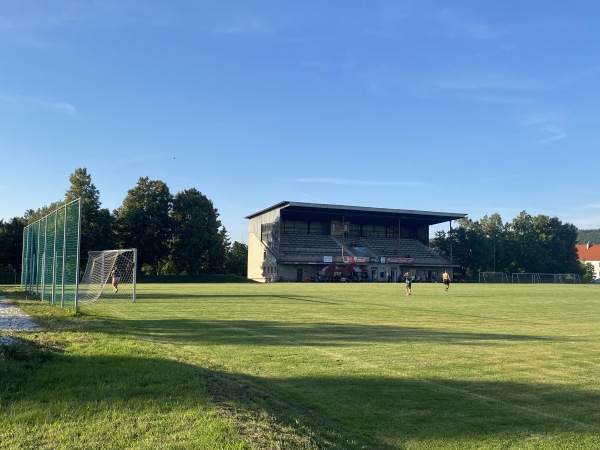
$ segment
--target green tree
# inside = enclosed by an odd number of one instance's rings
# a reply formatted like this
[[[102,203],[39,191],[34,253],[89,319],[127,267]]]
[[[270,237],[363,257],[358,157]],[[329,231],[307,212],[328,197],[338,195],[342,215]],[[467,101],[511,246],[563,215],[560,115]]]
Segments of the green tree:
[[[170,258],[174,271],[179,274],[197,274],[209,271],[218,272],[223,270],[228,243],[226,232],[218,218],[219,213],[210,200],[196,189],[192,188],[176,194],[173,200],[173,207],[171,213],[173,228],[172,237],[169,244],[170,252]]]
[[[247,276],[247,267],[248,249],[247,245],[236,241],[232,245],[230,250],[227,255],[226,266],[225,266],[227,274],[232,274],[242,276]]]
[[[171,221],[170,212],[172,207],[173,199],[166,184],[161,181],[154,181],[146,177],[140,177],[135,187],[129,190],[121,206],[114,212],[118,231],[118,246],[125,248],[138,248],[138,268],[147,273],[160,273],[169,253],[168,243],[171,237]]]
[[[534,217],[523,211],[509,223],[504,224],[498,213],[483,217],[479,222],[464,218],[457,221],[458,225],[451,233],[438,232],[430,245],[445,258],[450,259],[450,248],[452,248],[453,263],[459,263],[462,275],[474,279],[480,271],[551,273],[583,273],[578,261],[575,245],[578,230],[571,224],[563,224],[559,219],[541,215]]]
[[[595,273],[594,266],[593,264],[588,262],[582,261],[580,261],[580,264],[581,268],[580,272],[582,275],[582,282],[590,282],[595,279],[597,274]]]
[[[63,201],[58,201],[56,202],[52,202],[49,206],[45,206],[41,207],[36,210],[30,209],[26,210],[24,217],[25,220],[28,225],[34,223],[39,220],[43,218],[65,204]]]
[[[7,222],[0,220],[0,268],[20,270],[22,259],[23,230],[26,225],[25,219],[16,217]]]
[[[513,221],[511,225],[511,238],[516,251],[514,256],[515,260],[516,271],[521,272],[544,273],[580,273],[581,269],[578,260],[575,246],[577,237],[577,228],[571,224],[563,224],[558,218],[541,215],[533,217],[523,211]]]
[[[499,268],[506,268],[509,264],[506,253],[506,245],[508,225],[503,223],[501,217],[497,212],[488,217],[487,214],[479,220],[479,228],[481,235],[483,250],[483,256],[477,269],[479,272],[486,271],[491,271],[495,272],[500,271]]]
[[[115,248],[114,235],[114,229],[113,219],[109,210],[105,208],[101,208],[100,195],[98,190],[92,182],[91,176],[85,168],[78,168],[70,175],[69,180],[71,184],[65,195],[65,201],[69,202],[81,197],[82,205],[81,232],[81,241],[80,250],[83,258],[87,257],[88,251],[95,250],[105,250]]]
[[[512,246],[515,251],[513,255],[515,262],[515,272],[543,272],[542,268],[546,263],[545,255],[541,253],[537,242],[537,238],[532,216],[522,210],[519,215],[513,219],[510,229],[510,238],[512,242]]]
[[[454,228],[449,232],[439,231],[433,240],[431,245],[439,254],[447,259],[454,264],[458,264],[460,267],[456,274],[467,278],[471,278],[476,275],[480,268],[491,253],[481,250],[486,247],[485,240],[481,232],[479,222],[475,222],[467,218],[462,218],[457,221],[458,226]]]

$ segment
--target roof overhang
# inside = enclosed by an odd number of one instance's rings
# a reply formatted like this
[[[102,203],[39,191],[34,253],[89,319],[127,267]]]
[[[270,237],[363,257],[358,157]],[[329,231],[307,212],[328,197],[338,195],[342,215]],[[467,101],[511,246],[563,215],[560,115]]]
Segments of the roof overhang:
[[[464,213],[455,213],[383,208],[365,207],[341,205],[307,203],[284,201],[250,215],[245,219],[251,219],[279,208],[283,220],[311,220],[318,221],[338,219],[358,223],[372,223],[374,217],[378,222],[393,225],[399,222],[419,225],[433,225],[463,218],[468,215]]]

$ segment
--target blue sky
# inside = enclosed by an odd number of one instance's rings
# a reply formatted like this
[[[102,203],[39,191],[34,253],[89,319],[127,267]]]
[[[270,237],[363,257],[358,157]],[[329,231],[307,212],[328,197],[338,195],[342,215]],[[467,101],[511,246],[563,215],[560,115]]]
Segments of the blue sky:
[[[69,186],[68,176],[78,167],[87,167],[105,208],[116,209],[141,176],[166,182],[173,194],[194,187],[212,200],[232,241],[247,242],[247,215],[284,200],[464,213],[474,220],[498,212],[507,223],[521,212],[554,216],[581,229],[600,228],[599,167],[600,3],[593,1],[368,1],[312,1],[0,0],[0,218],[6,220],[63,198]]]

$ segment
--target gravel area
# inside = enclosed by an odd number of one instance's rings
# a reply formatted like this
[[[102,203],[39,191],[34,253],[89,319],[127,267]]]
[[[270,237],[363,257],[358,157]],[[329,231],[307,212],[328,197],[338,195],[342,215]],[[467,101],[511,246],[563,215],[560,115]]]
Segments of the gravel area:
[[[5,331],[33,331],[41,329],[31,318],[30,316],[24,313],[17,307],[13,305],[4,297],[0,297],[0,332]]]

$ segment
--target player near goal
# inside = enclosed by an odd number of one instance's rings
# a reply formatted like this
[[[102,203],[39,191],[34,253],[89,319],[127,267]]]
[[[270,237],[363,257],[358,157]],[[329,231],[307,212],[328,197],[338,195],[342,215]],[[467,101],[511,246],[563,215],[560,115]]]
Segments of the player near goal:
[[[131,299],[135,303],[136,293],[136,275],[135,270],[137,259],[137,249],[116,249],[118,250],[89,251],[85,272],[78,285],[78,300],[82,303],[91,303],[102,297],[117,299]]]
[[[117,266],[114,266],[111,272],[112,285],[114,293],[118,293],[118,285],[121,279],[121,274]]]

